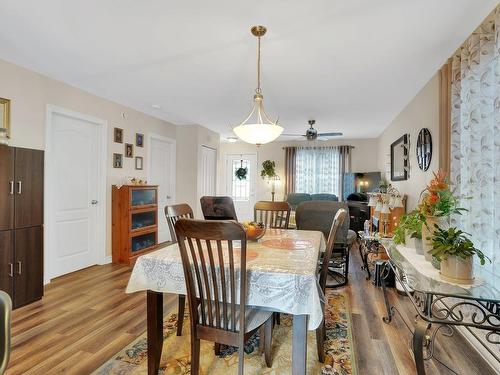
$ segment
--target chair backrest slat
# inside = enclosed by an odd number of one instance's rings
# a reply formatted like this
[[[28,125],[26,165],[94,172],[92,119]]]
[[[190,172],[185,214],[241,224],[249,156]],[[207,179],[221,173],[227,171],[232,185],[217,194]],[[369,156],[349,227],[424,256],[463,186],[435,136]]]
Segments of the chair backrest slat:
[[[190,313],[197,325],[201,325],[233,332],[238,332],[237,328],[236,309],[238,304],[240,305],[239,330],[244,326],[245,302],[246,298],[246,234],[242,225],[233,221],[204,221],[189,219],[179,219],[175,226],[185,274]],[[237,280],[234,241],[240,242],[240,261]],[[236,287],[239,287],[239,300],[236,299]],[[196,325],[191,328],[196,330]],[[196,285],[198,289],[197,295]]]
[[[327,241],[325,252],[323,257],[323,261],[320,272],[319,283],[321,288],[323,292],[325,292],[326,284],[328,273],[329,262],[330,262],[335,244],[335,240],[339,229],[343,224],[347,216],[347,211],[344,209],[339,209],[335,215],[330,231]]]
[[[288,227],[291,209],[290,205],[286,202],[259,201],[255,204],[254,209],[254,221],[258,222],[262,222],[266,227],[271,228],[287,229]]]
[[[181,204],[173,205],[166,206],[164,210],[171,237],[171,242],[177,242],[175,230],[175,224],[179,219],[184,218],[190,218],[190,219],[194,218],[193,211],[189,205],[185,203]]]

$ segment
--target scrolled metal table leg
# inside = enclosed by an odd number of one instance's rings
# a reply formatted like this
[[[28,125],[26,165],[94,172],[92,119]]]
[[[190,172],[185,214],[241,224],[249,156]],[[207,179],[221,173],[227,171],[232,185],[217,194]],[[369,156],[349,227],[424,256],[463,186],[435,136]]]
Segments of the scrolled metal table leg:
[[[417,375],[426,375],[424,359],[423,347],[426,342],[426,334],[431,324],[427,322],[420,319],[417,319],[415,323],[415,329],[413,335],[413,343],[412,347],[413,351],[415,364],[417,372]]]
[[[381,275],[380,276],[382,285],[384,300],[387,311],[387,316],[386,316],[382,318],[384,322],[384,323],[388,324],[392,322],[392,318],[394,314],[393,307],[390,305],[388,296],[387,292],[386,279],[390,271],[389,267],[390,266],[386,263],[381,271]]]

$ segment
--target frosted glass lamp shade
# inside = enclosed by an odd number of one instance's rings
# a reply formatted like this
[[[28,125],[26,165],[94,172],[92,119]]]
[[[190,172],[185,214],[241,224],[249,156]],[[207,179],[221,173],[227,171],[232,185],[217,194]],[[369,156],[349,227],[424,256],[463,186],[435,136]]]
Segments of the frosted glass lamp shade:
[[[380,212],[381,212],[383,204],[382,206],[382,204],[379,200],[376,204],[374,211],[375,213]]]
[[[390,213],[390,209],[389,204],[385,203],[386,204],[383,204],[380,212],[383,214],[388,214]]]
[[[370,195],[368,205],[370,207],[375,207],[377,203],[377,199],[376,196],[372,195]]]
[[[404,207],[402,199],[400,196],[396,196],[395,198],[394,196],[394,200],[393,207]]]
[[[283,127],[279,125],[275,124],[269,124],[257,123],[255,124],[244,124],[233,128],[234,133],[241,139],[245,142],[258,145],[265,144],[273,141],[280,136],[283,131]]]

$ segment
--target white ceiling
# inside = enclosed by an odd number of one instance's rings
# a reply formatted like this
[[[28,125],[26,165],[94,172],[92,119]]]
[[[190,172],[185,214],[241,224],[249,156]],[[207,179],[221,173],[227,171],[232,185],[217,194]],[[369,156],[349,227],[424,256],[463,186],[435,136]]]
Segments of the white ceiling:
[[[263,91],[266,111],[273,117],[278,116],[287,133],[304,132],[309,118],[316,118],[318,131],[343,131],[346,138],[377,137],[451,54],[497,4],[497,0],[370,0],[246,1],[224,0],[197,1],[133,0],[0,0],[0,58],[4,59],[176,124],[201,124],[226,136],[231,135],[229,125],[242,121],[250,109],[255,82],[256,40],[248,31],[253,24],[265,24],[269,30],[263,41]],[[161,110],[152,108],[153,103],[161,105]]]

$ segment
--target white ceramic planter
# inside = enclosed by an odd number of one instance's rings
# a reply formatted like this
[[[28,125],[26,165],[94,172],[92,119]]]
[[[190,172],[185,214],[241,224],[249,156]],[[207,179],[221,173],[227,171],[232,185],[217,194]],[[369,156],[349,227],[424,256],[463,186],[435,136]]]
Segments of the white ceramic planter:
[[[423,251],[426,261],[432,261],[432,256],[429,252],[432,248],[432,237],[435,227],[434,227],[436,223],[440,228],[445,229],[449,227],[449,217],[445,217],[427,216],[426,219],[426,224],[422,225],[422,233]]]
[[[405,241],[406,247],[410,248],[415,249],[416,253],[422,255],[424,254],[423,249],[423,244],[421,239],[416,238],[412,238],[408,235],[405,236]]]
[[[441,261],[441,275],[457,283],[465,284],[469,284],[473,282],[473,260],[471,256],[465,260],[456,256],[450,256],[445,260]]]

